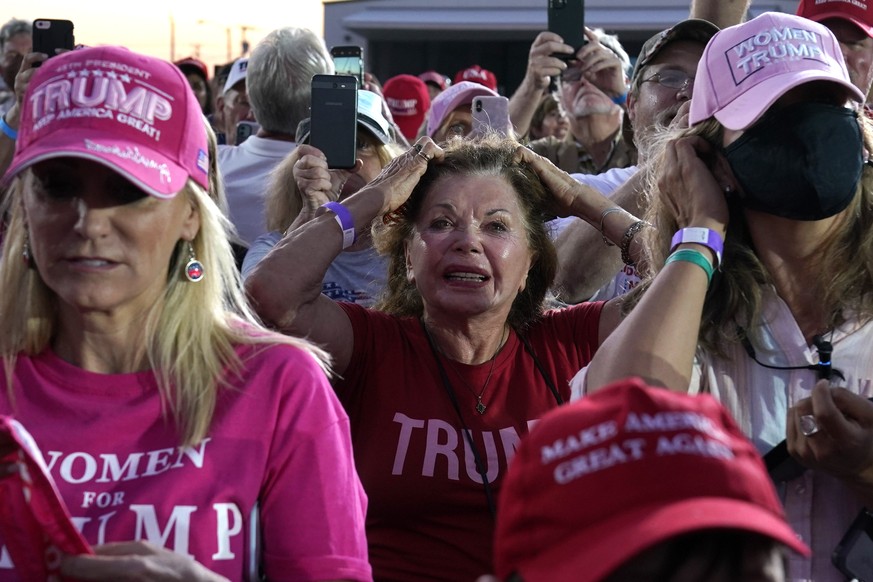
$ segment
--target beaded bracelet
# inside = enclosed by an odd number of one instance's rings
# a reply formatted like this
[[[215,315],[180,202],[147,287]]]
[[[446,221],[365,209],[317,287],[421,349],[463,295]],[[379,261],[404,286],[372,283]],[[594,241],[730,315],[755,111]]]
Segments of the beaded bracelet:
[[[697,265],[703,269],[707,276],[707,285],[711,282],[714,269],[711,263],[701,251],[690,249],[681,249],[670,254],[665,262],[665,265],[678,261],[690,262]]]
[[[620,243],[621,257],[624,263],[629,266],[635,266],[635,262],[630,255],[630,246],[633,239],[638,232],[649,224],[642,220],[632,223],[625,232]]]

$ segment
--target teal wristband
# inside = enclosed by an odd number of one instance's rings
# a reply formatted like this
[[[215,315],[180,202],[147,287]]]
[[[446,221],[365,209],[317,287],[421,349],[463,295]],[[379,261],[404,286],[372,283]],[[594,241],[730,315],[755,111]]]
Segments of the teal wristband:
[[[623,105],[626,103],[627,97],[627,92],[623,93],[623,94],[616,96],[612,98],[612,101],[618,105]]]
[[[682,261],[694,263],[703,269],[707,276],[707,283],[710,284],[714,270],[713,266],[703,253],[699,251],[691,249],[682,249],[672,253],[665,261],[665,265],[677,261]]]
[[[17,140],[18,135],[18,131],[10,126],[8,124],[5,119],[5,116],[0,116],[0,131],[10,139],[14,141]]]

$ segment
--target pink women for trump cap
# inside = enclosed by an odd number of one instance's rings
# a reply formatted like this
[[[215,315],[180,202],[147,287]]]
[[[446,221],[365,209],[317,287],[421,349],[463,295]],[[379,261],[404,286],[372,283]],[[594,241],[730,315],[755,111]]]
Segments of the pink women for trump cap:
[[[830,30],[818,23],[798,16],[781,13],[767,12],[747,22],[721,30],[710,40],[698,65],[688,122],[692,125],[713,116],[724,126],[733,130],[745,129],[757,121],[777,99],[794,87],[812,81],[831,81],[844,87],[853,100],[863,103],[865,97],[850,81],[839,44]]]
[[[92,160],[117,172],[152,196],[170,199],[184,187],[189,177],[208,190],[208,154],[205,124],[200,107],[183,73],[170,62],[136,53],[122,47],[104,46],[74,50],[49,59],[35,71],[25,95],[14,159],[4,177],[4,183],[34,164],[51,158],[72,157]]]
[[[517,572],[525,582],[593,582],[601,580],[644,550],[679,535],[713,529],[741,530],[773,539],[806,556],[810,552],[789,526],[769,475],[754,445],[744,436],[725,408],[709,395],[692,396],[647,386],[638,378],[613,383],[590,396],[547,413],[521,441],[507,473],[498,502],[495,542],[495,569],[502,581]]]

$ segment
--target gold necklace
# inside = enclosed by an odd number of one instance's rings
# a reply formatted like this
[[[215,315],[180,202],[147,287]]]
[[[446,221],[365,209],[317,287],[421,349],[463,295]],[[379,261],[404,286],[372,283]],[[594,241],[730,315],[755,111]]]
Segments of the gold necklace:
[[[507,335],[507,329],[505,326],[496,350],[490,359],[491,363],[488,375],[481,389],[478,394],[471,388],[464,377],[455,367],[452,361],[441,348],[437,349],[444,355],[446,360],[453,371],[461,380],[463,384],[477,400],[475,410],[482,416],[488,407],[482,401],[482,399],[491,379],[496,361],[496,357],[502,347]]]

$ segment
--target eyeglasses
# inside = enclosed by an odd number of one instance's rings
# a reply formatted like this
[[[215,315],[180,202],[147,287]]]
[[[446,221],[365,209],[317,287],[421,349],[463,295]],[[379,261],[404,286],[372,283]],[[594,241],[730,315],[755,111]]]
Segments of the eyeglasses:
[[[648,78],[641,81],[641,84],[647,82],[655,82],[662,86],[677,90],[686,90],[694,81],[694,77],[690,76],[683,71],[670,69],[661,71]]]

